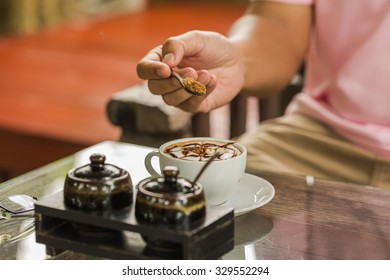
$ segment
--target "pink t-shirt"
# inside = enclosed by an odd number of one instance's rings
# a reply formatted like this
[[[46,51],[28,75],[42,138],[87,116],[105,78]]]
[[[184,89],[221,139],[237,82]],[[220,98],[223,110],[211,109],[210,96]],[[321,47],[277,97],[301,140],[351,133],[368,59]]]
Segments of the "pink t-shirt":
[[[303,92],[297,95],[287,109],[287,113],[302,113],[313,117],[333,127],[338,133],[357,145],[377,155],[384,157],[390,157],[390,0],[267,0],[296,4],[314,5],[315,15],[314,27],[310,50],[307,58],[306,83]]]

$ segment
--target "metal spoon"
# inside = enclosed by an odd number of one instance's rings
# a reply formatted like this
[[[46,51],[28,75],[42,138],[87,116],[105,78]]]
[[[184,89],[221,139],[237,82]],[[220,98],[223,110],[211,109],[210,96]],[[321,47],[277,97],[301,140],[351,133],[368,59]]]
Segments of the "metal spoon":
[[[198,180],[209,165],[216,157],[220,156],[221,153],[220,152],[216,152],[216,153],[212,155],[201,169],[195,178],[192,183],[192,187],[193,186],[197,183]]]
[[[206,87],[205,85],[200,83],[192,78],[184,78],[184,79],[175,71],[171,69],[171,75],[175,77],[180,83],[182,87],[183,87],[185,91],[193,95],[200,96],[202,96],[206,94]],[[188,82],[189,80],[190,82],[190,83]]]

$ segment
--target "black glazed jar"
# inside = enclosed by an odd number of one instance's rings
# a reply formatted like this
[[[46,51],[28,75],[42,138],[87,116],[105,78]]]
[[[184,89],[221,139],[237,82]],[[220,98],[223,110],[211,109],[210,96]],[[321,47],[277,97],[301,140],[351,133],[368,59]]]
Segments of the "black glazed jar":
[[[183,178],[178,177],[179,171],[177,167],[172,166],[168,166],[163,169],[163,177],[152,178],[148,178],[138,183],[136,188],[135,211],[137,222],[144,223],[155,224],[159,226],[166,226],[178,230],[187,230],[192,226],[202,222],[206,214],[206,202],[203,187],[199,184],[194,185],[189,181]],[[141,235],[150,249],[167,252],[168,251],[174,252],[180,249],[180,244],[148,236]],[[159,228],[158,226],[153,231],[158,232]]]
[[[105,210],[120,209],[130,205],[133,197],[133,185],[129,172],[114,165],[105,163],[106,157],[101,154],[92,154],[90,157],[90,164],[89,164],[70,170],[67,175],[64,187],[64,201],[67,206],[78,209],[87,210]]]
[[[204,191],[202,186],[198,184],[193,185],[190,181],[178,177],[179,171],[177,167],[173,166],[168,166],[163,169],[163,177],[149,178],[142,180],[137,186],[137,192],[135,206],[135,214],[138,222],[143,222],[170,225],[174,225],[183,229],[190,224],[199,220],[205,217],[206,205]]]

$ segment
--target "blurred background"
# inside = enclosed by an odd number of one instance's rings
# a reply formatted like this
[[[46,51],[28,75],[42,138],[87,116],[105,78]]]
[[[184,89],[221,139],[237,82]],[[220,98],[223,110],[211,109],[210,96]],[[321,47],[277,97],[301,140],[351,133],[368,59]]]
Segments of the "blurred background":
[[[2,0],[0,3],[1,35],[18,34],[30,34],[40,30],[68,22],[83,20],[95,19],[98,17],[111,16],[115,14],[131,12],[139,12],[146,8],[149,1],[145,0]]]
[[[120,140],[123,133],[122,128],[108,116],[107,105],[117,93],[129,90],[144,83],[137,78],[135,70],[136,64],[147,51],[161,43],[167,38],[194,29],[211,30],[226,34],[230,26],[244,11],[248,1],[231,0],[197,1],[152,0],[0,0],[0,181],[6,180],[56,160],[104,140]],[[228,129],[227,108],[222,108],[211,115],[211,136],[229,138]],[[153,131],[152,121],[142,123],[143,127]],[[252,128],[258,121],[256,116],[247,125]],[[142,94],[138,101],[133,98],[132,103],[144,103]],[[182,123],[186,123],[188,116],[184,116]],[[252,102],[254,108],[258,105]],[[250,111],[257,114],[255,109]],[[143,113],[142,109],[139,118]]]

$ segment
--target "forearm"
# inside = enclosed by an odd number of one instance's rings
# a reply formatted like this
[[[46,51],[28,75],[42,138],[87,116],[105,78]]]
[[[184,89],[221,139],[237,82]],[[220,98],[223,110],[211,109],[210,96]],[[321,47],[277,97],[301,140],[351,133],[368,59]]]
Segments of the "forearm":
[[[247,14],[237,21],[233,26],[229,35],[229,40],[239,49],[242,56],[242,61],[244,65],[244,72],[245,80],[243,88],[261,97],[267,96],[279,91],[289,83],[292,77],[300,67],[306,55],[310,32],[311,18],[311,8],[307,6],[289,5],[270,2],[260,2],[252,5],[248,10]]]

